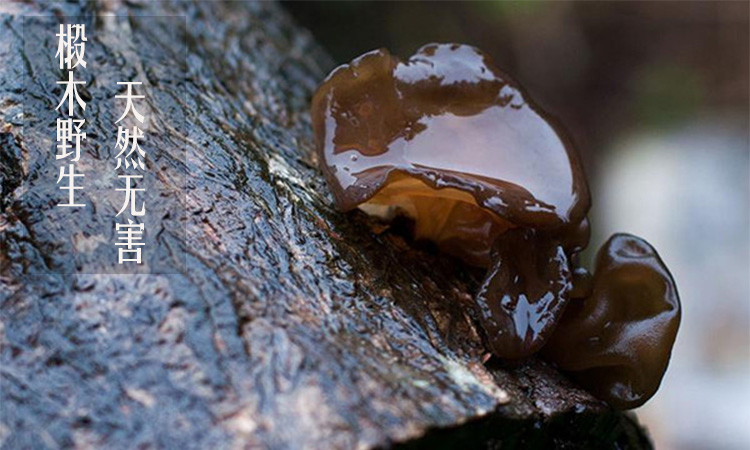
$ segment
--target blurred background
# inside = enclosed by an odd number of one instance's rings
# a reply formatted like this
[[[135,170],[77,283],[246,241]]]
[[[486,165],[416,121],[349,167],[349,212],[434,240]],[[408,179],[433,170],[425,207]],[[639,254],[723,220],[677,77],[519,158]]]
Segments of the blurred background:
[[[683,321],[670,366],[660,391],[649,403],[637,411],[659,449],[749,449],[750,443],[750,172],[748,46],[748,1],[708,2],[543,2],[539,1],[419,2],[289,2],[283,3],[300,24],[308,28],[339,64],[375,48],[384,47],[405,59],[427,42],[456,42],[473,44],[493,56],[497,65],[520,82],[543,108],[559,118],[567,127],[582,156],[591,186],[594,206],[590,215],[594,233],[587,257],[590,262],[596,250],[613,231],[626,231],[643,237],[657,248],[676,280],[684,307]]]

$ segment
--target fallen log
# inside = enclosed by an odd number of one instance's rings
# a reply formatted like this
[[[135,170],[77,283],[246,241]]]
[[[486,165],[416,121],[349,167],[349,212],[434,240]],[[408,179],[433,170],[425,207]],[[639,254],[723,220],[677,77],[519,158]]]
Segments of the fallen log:
[[[35,1],[0,6],[0,314],[0,448],[218,448],[325,449],[414,448],[590,448],[650,448],[649,442],[632,417],[615,412],[539,360],[512,367],[483,362],[486,350],[468,304],[479,283],[475,273],[451,259],[407,243],[397,231],[380,229],[363,215],[337,213],[313,160],[308,104],[315,86],[333,65],[328,55],[274,3],[152,2],[84,2],[62,4]],[[80,261],[81,250],[111,244],[92,232],[61,243],[59,230],[93,230],[111,222],[112,210],[104,195],[91,194],[92,207],[77,215],[56,206],[59,193],[46,168],[54,133],[55,97],[41,87],[54,85],[55,66],[46,71],[30,70],[30,32],[22,24],[28,14],[48,15],[60,19],[84,17],[94,36],[85,50],[92,63],[87,87],[92,107],[86,111],[90,147],[83,158],[93,174],[111,171],[114,82],[122,75],[149,81],[152,116],[175,120],[156,123],[149,138],[150,169],[162,183],[180,187],[160,191],[160,203],[178,206],[178,213],[165,216],[153,256],[158,274],[86,274]],[[185,26],[155,19],[141,26],[138,17],[177,17]],[[126,18],[125,25],[105,19],[108,14]]]

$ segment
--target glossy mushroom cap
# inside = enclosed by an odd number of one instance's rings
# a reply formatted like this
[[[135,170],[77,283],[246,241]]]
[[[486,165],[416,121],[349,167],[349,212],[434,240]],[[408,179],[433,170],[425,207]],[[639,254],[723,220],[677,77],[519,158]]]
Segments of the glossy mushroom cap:
[[[337,204],[343,211],[359,207],[370,213],[386,216],[397,212],[414,218],[416,237],[434,241],[444,250],[474,265],[489,267],[492,244],[498,235],[514,227],[552,230],[577,229],[589,208],[589,192],[578,159],[568,140],[508,77],[494,67],[488,57],[474,47],[455,44],[428,44],[404,63],[384,50],[372,51],[334,70],[316,92],[312,104],[312,116],[318,156]]]
[[[654,249],[642,239],[627,234],[617,234],[610,238],[598,253],[592,293],[588,298],[571,300],[557,328],[549,339],[542,352],[545,358],[554,362],[563,370],[568,372],[583,386],[618,409],[630,409],[641,405],[655,393],[666,370],[680,321],[681,309],[676,287],[669,272]]]
[[[572,278],[566,253],[558,241],[544,233],[529,229],[517,228],[508,231],[497,238],[493,251],[493,263],[476,297],[476,304],[480,311],[482,323],[492,354],[507,359],[516,359],[525,357],[537,352],[544,344],[562,316],[572,285]]]

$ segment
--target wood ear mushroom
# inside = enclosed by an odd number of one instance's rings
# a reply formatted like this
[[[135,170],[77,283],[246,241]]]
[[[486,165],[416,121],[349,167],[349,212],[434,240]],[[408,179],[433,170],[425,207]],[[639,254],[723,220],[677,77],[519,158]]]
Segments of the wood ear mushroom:
[[[358,208],[386,219],[402,214],[414,220],[415,238],[433,240],[440,249],[474,266],[487,268],[487,276],[475,300],[491,352],[502,359],[520,359],[536,353],[554,339],[571,297],[587,295],[591,285],[585,270],[576,266],[577,254],[588,244],[589,230],[586,215],[590,206],[588,186],[575,149],[561,128],[532,102],[518,84],[495,67],[488,56],[472,46],[456,44],[428,44],[404,62],[384,50],[374,50],[334,70],[321,85],[312,101],[312,120],[320,164],[339,209],[346,211]],[[597,292],[599,278],[594,274],[594,296]]]
[[[620,409],[630,409],[641,405],[656,392],[666,369],[681,318],[681,310],[677,289],[669,272],[654,249],[646,242],[632,235],[616,234],[599,250],[591,295],[585,298],[571,300],[557,328],[543,349],[543,356],[556,364],[594,394]]]

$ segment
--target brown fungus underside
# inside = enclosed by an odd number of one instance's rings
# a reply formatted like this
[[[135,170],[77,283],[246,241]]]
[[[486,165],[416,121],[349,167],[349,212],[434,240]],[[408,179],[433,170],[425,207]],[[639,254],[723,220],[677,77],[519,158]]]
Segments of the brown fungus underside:
[[[610,302],[641,295],[640,304],[652,304],[654,312],[673,301],[657,289],[601,297],[601,289],[619,288],[614,279],[596,274],[592,277],[576,264],[577,254],[588,245],[589,229],[586,215],[590,205],[588,186],[574,147],[559,126],[539,110],[515,82],[494,67],[488,57],[474,47],[456,44],[429,44],[404,63],[384,50],[374,50],[334,70],[321,85],[312,100],[312,115],[318,158],[339,209],[346,211],[358,208],[386,219],[400,214],[413,219],[415,238],[432,240],[443,250],[475,266],[489,269],[475,301],[492,354],[505,359],[520,359],[541,351],[557,327],[566,331],[560,342],[574,342],[575,326],[565,326],[568,302]],[[614,338],[607,341],[616,352],[645,355],[640,346],[657,345],[658,364],[631,358],[626,370],[610,369],[609,385],[628,377],[627,370],[647,367],[647,380],[659,382],[666,366],[679,319],[673,323],[653,322],[649,333],[660,336],[647,342]],[[564,352],[578,353],[578,349],[560,344],[549,354],[564,370],[587,366],[582,360],[591,359],[591,367],[598,365],[601,353],[581,352],[575,367],[566,367]],[[577,376],[577,380],[616,405],[633,406],[633,402],[621,402],[611,389],[596,389],[598,377]],[[643,264],[642,276],[650,280],[670,278],[663,265]],[[653,382],[638,383],[631,396],[646,400],[652,393]],[[586,334],[596,333],[595,326],[588,326]],[[635,284],[624,284],[624,289],[634,289]],[[623,322],[634,318],[618,317]],[[616,343],[628,348],[618,350]]]

